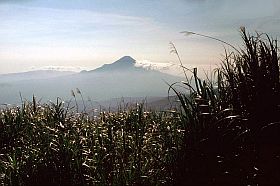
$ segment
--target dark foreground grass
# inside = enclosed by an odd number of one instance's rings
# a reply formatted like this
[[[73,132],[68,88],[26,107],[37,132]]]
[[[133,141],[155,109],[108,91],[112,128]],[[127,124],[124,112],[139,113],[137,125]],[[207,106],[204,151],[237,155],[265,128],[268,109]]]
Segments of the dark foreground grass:
[[[103,112],[97,117],[90,116],[85,113],[76,113],[75,108],[71,109],[58,99],[56,103],[38,104],[34,98],[32,102],[25,102],[21,107],[7,108],[0,111],[0,181],[2,185],[257,185],[280,184],[280,108],[279,53],[277,46],[277,41],[270,38],[266,35],[249,36],[243,28],[241,32],[244,43],[244,49],[239,51],[227,52],[224,60],[220,67],[215,70],[213,78],[202,80],[198,77],[196,69],[189,70],[191,78],[186,75],[186,81],[181,83],[185,88],[185,92],[178,91],[174,85],[170,86],[170,90],[176,93],[182,107],[177,110],[163,112],[147,111],[142,104],[113,113]]]
[[[177,95],[181,103],[181,114],[183,123],[185,123],[186,130],[185,141],[181,158],[176,175],[175,183],[179,185],[202,185],[209,184],[220,185],[231,184],[235,185],[280,184],[280,92],[279,69],[279,50],[277,46],[277,41],[264,34],[257,34],[257,36],[252,36],[246,33],[245,28],[241,28],[241,33],[244,43],[244,49],[238,50],[231,45],[233,52],[226,52],[225,57],[220,67],[214,71],[214,78],[208,78],[202,81],[197,75],[197,70],[193,69],[191,73],[194,86],[191,86],[190,80],[180,83],[187,88],[185,92],[180,92],[176,90],[174,84],[170,87]],[[190,32],[193,34],[213,39],[214,38]]]
[[[59,101],[55,104],[37,105],[35,101],[32,103],[25,103],[22,108],[15,108],[3,110],[0,117],[1,121],[0,125],[1,129],[1,162],[0,166],[1,176],[1,182],[8,185],[84,185],[88,184],[93,185],[153,185],[172,184],[172,180],[173,166],[176,161],[177,153],[182,145],[183,139],[183,135],[180,117],[177,112],[144,112],[142,105],[135,106],[135,108],[125,111],[121,111],[114,113],[101,113],[99,119],[89,118],[86,114],[81,115],[72,113],[64,107],[63,103]]]

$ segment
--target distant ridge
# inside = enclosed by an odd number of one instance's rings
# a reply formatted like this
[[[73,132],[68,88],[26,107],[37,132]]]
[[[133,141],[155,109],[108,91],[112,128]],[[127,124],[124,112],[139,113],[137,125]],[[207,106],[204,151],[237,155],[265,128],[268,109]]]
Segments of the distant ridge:
[[[5,81],[16,81],[29,80],[42,79],[46,79],[59,77],[76,74],[76,72],[70,71],[66,71],[48,70],[31,70],[33,71],[29,71],[16,73],[0,74],[0,78],[2,82]]]
[[[110,100],[111,98],[130,97],[166,97],[168,94],[168,84],[181,81],[181,77],[179,77],[168,74],[152,69],[148,69],[142,66],[137,66],[136,60],[129,56],[125,56],[112,63],[104,65],[94,70],[81,72],[82,73],[67,74],[63,75],[64,72],[44,71],[45,72],[39,71],[7,75],[0,78],[0,90],[1,94],[0,99],[0,103],[13,103],[20,104],[19,93],[20,91],[22,97],[27,99],[34,95],[45,101],[51,100],[55,100],[59,97],[65,100],[71,100],[73,95],[70,90],[76,90],[76,88],[82,91],[83,95],[87,96],[95,100]],[[160,105],[157,102],[156,105]]]

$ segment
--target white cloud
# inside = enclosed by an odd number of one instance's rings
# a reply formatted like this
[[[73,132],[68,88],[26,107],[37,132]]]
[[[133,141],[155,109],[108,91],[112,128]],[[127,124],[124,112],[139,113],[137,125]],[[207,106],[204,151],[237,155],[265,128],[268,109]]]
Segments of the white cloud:
[[[184,77],[184,73],[182,68],[179,63],[177,64],[170,62],[162,63],[156,62],[152,62],[148,60],[143,60],[139,61],[136,61],[135,67],[142,67],[149,70],[154,70],[169,74],[173,75],[178,76]],[[199,73],[203,78],[204,76],[204,72],[208,73],[214,68],[213,64],[212,66],[209,64],[184,64],[184,67],[189,69],[192,70],[193,68],[197,68]],[[191,76],[190,72],[188,71],[187,70],[187,75]]]
[[[16,5],[0,5],[0,15],[1,19],[0,26],[0,33],[4,35],[32,38],[40,37],[55,36],[65,38],[68,34],[77,36],[80,38],[84,36],[81,34],[94,34],[102,32],[108,33],[112,33],[112,28],[122,30],[133,29],[137,28],[137,30],[142,31],[154,29],[157,29],[154,22],[150,19],[141,17],[126,16],[114,14],[94,12],[87,10],[67,10],[47,8],[27,7]]]
[[[34,66],[29,69],[31,70],[47,70],[60,71],[64,71],[79,72],[83,70],[90,70],[89,68],[76,66],[42,66],[38,67]]]

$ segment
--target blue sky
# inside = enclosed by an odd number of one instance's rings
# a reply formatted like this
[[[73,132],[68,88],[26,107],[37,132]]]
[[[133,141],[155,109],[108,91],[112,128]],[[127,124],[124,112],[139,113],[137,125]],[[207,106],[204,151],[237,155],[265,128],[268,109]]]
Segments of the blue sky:
[[[273,36],[279,36],[280,20],[280,0],[152,0],[43,0],[0,0],[0,73],[24,71],[39,68],[43,66],[61,66],[70,67],[75,66],[88,69],[95,68],[103,64],[112,62],[125,55],[130,55],[138,60],[149,60],[155,62],[172,62],[177,63],[176,58],[170,51],[169,42],[174,42],[178,49],[185,64],[206,65],[219,63],[223,50],[223,46],[216,42],[194,36],[185,37],[180,31],[188,30],[220,38],[237,45],[240,44],[240,40],[238,30],[240,26],[246,26],[249,32],[259,31],[268,33]]]

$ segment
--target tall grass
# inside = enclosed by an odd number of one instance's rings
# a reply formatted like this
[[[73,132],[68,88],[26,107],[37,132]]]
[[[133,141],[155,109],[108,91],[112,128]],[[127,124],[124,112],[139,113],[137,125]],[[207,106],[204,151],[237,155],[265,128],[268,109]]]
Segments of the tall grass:
[[[230,46],[234,51],[226,51],[224,59],[222,63],[214,72],[214,81],[210,78],[203,80],[198,77],[196,68],[191,71],[192,78],[188,77],[187,81],[180,83],[186,88],[185,93],[176,89],[176,83],[170,86],[170,90],[175,92],[181,104],[181,116],[185,129],[185,143],[184,149],[181,153],[176,178],[176,184],[199,184],[224,184],[229,183],[238,185],[242,183],[253,184],[279,183],[280,168],[274,165],[280,162],[279,156],[280,154],[279,142],[280,134],[280,100],[279,61],[277,41],[271,38],[266,34],[257,34],[257,36],[252,36],[246,32],[245,28],[241,28],[241,35],[244,42],[244,49],[237,50],[237,48],[222,40],[208,36],[191,32],[186,32],[196,35],[216,40]],[[192,79],[191,83],[188,79]]]
[[[35,100],[24,103],[22,108],[8,108],[1,111],[0,121],[1,133],[0,138],[1,144],[0,169],[1,175],[0,179],[1,183],[9,185],[84,185],[159,185],[172,183],[172,167],[176,159],[176,153],[180,147],[182,142],[181,121],[177,113],[173,112],[164,112],[160,113],[152,112],[145,112],[142,104],[128,110],[121,110],[115,113],[108,113],[102,112],[97,120],[91,119],[85,115],[82,116],[74,111],[65,107],[64,103],[59,100],[55,103],[40,105]]]
[[[280,103],[279,60],[277,42],[264,34],[250,36],[242,27],[241,34],[244,41],[244,49],[230,51],[226,51],[224,61],[213,73],[214,78],[207,78],[203,80],[197,76],[197,69],[189,69],[185,68],[174,45],[172,46],[184,70],[186,80],[180,84],[180,89],[175,88],[178,83],[171,84],[169,91],[175,91],[181,107],[176,110],[159,112],[147,110],[142,103],[131,107],[120,107],[117,112],[100,112],[96,118],[85,112],[86,107],[81,114],[78,107],[71,107],[60,99],[53,103],[41,104],[33,97],[31,102],[24,101],[21,107],[5,108],[0,111],[0,185],[251,185],[280,184],[280,166],[280,116]],[[191,33],[196,35],[221,41],[209,36]],[[75,103],[77,106],[76,93],[72,91]],[[77,93],[83,98],[78,88]]]

